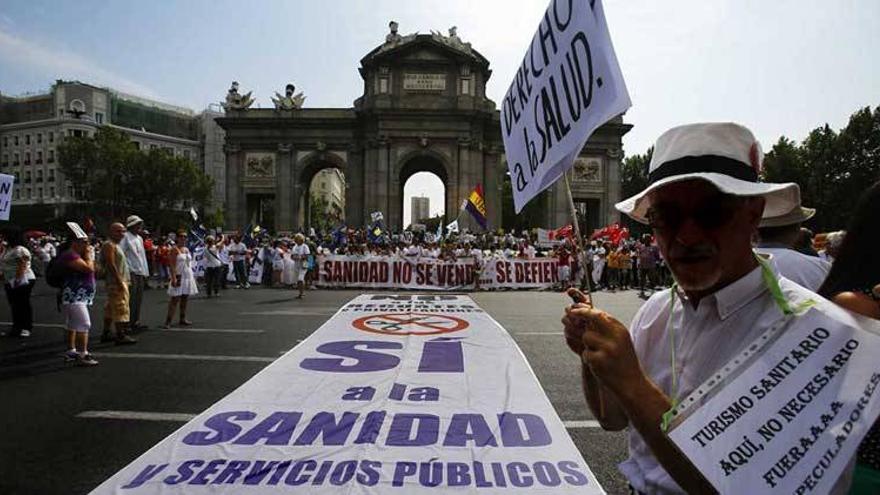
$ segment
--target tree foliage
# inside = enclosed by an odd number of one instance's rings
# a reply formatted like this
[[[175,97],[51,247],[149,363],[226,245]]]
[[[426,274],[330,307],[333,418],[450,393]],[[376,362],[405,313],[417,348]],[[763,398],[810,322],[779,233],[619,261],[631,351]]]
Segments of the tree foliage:
[[[75,188],[79,214],[93,216],[101,220],[120,219],[129,214],[139,214],[151,227],[166,230],[175,229],[188,223],[188,211],[191,206],[202,207],[210,205],[212,180],[189,159],[174,156],[162,150],[153,149],[148,152],[139,151],[124,133],[106,126],[100,128],[93,137],[66,137],[58,148],[60,169]]]
[[[816,216],[809,222],[810,226],[819,231],[839,230],[846,227],[859,196],[873,183],[880,180],[880,107],[873,108],[865,107],[853,113],[846,127],[836,132],[826,124],[811,131],[800,145],[783,136],[765,156],[762,178],[768,182],[795,182],[800,186],[803,206],[817,208]]]
[[[622,163],[620,175],[621,179],[621,198],[627,198],[639,193],[647,187],[648,183],[648,173],[649,167],[653,154],[654,148],[650,147],[645,154],[636,154],[632,156],[626,157]],[[628,228],[633,236],[648,232],[648,228],[625,215],[622,215],[622,224]]]

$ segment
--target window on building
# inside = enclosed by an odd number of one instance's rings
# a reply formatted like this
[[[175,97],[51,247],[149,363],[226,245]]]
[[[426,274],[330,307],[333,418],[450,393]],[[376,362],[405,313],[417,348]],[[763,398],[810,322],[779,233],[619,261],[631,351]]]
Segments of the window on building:
[[[43,162],[43,152],[40,150],[39,149],[36,153],[36,164],[42,164]]]
[[[50,188],[50,197],[55,198],[56,196],[56,190],[54,186],[53,186],[51,187]]]
[[[31,188],[27,188],[26,191],[26,199],[32,199],[32,192]]]
[[[31,144],[31,135],[29,134],[25,134],[25,144],[26,146]]]
[[[162,150],[166,153],[171,156],[174,156],[174,149],[171,147],[166,147],[168,146],[162,148]]]
[[[77,137],[82,137],[84,136],[84,132],[81,130],[72,130],[71,133],[72,136]]]
[[[24,172],[24,182],[26,183],[30,183],[31,181],[31,172],[32,171],[28,170]]]
[[[183,157],[190,160],[191,156],[190,150],[186,149],[184,150],[183,151]]]
[[[18,166],[20,163],[20,156],[18,152],[16,152],[14,153],[13,166]]]
[[[55,151],[52,149],[51,148],[48,152],[47,163],[54,163],[55,159]]]
[[[104,117],[103,113],[97,112],[95,112],[95,122],[98,124],[103,124]]]
[[[135,148],[135,149],[139,150],[141,149],[141,145],[140,142],[136,141],[132,141],[132,143]]]
[[[3,145],[4,147],[8,147],[9,145],[8,136],[4,136],[3,139]]]
[[[48,132],[48,141],[49,143],[53,143],[54,141],[54,135],[55,135],[53,131],[49,131],[51,132]]]
[[[31,161],[31,156],[30,152],[25,152],[24,157],[24,165],[30,165]]]
[[[38,199],[42,199],[43,197],[43,189],[42,187],[38,187],[37,190],[37,197]]]
[[[36,182],[38,183],[42,183],[43,181],[43,171],[42,169],[38,169],[36,172]]]
[[[19,145],[19,137],[20,136],[16,135],[13,137],[14,141],[14,145],[17,146]]]
[[[470,79],[462,79],[461,82],[461,94],[464,95],[469,95],[470,93]]]
[[[55,169],[53,168],[49,168],[48,171],[48,176],[47,181],[50,182],[54,182],[55,180]]]
[[[4,153],[3,156],[2,166],[5,167],[9,165],[9,157],[8,153]]]
[[[36,140],[37,144],[38,144],[42,143],[42,139],[43,135],[42,133],[37,133],[36,136]]]
[[[150,150],[154,150],[158,149],[158,146],[155,144],[150,144]]]

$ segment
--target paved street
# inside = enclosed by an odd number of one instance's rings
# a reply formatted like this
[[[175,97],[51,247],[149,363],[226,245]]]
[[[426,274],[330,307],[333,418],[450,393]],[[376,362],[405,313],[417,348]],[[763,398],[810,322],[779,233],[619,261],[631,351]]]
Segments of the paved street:
[[[311,291],[303,301],[294,300],[292,291],[254,289],[247,291],[227,290],[220,299],[204,299],[202,295],[191,302],[190,319],[196,323],[194,329],[163,331],[152,329],[138,334],[138,345],[123,347],[96,343],[92,348],[101,364],[94,368],[79,368],[64,364],[60,313],[55,311],[54,297],[43,284],[34,297],[37,326],[30,340],[0,338],[0,397],[4,406],[0,411],[0,494],[86,493],[184,423],[189,417],[209,407],[317,329],[336,309],[363,291]],[[542,292],[494,292],[473,294],[474,299],[514,336],[582,454],[609,493],[626,493],[625,484],[614,466],[626,455],[624,434],[604,432],[595,426],[581,396],[577,360],[565,346],[558,321],[566,299],[561,294]],[[615,294],[599,293],[597,303],[627,324],[642,302],[633,291]],[[147,291],[144,322],[155,328],[164,317],[167,298],[163,290]],[[0,321],[10,322],[8,306],[4,303],[0,312]],[[91,335],[97,341],[101,326],[98,322]],[[100,293],[95,307],[104,305]]]

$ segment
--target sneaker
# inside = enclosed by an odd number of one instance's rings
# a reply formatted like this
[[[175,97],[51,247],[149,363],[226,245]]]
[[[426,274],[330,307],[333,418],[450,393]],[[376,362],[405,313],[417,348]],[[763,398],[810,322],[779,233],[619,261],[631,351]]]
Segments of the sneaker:
[[[122,336],[115,339],[115,344],[118,345],[127,345],[134,344],[138,341],[137,340],[127,335]]]
[[[67,362],[71,362],[80,359],[80,355],[77,351],[73,350],[69,350],[64,353],[64,361]]]
[[[96,366],[99,362],[90,354],[84,354],[86,355],[81,355],[77,363],[80,366]]]
[[[24,329],[19,333],[20,337],[29,337],[31,336],[31,332],[28,330]]]

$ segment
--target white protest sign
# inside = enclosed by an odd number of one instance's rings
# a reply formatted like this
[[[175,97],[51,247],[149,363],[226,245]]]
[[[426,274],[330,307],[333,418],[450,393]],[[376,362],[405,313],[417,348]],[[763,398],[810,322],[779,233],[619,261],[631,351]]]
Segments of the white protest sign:
[[[379,222],[384,220],[384,216],[382,212],[380,211],[376,211],[371,213],[371,219],[373,223]]]
[[[770,329],[684,401],[668,436],[721,493],[828,493],[853,457],[860,441],[880,414],[880,393],[876,393],[880,378],[880,323],[855,319],[836,307],[829,311],[828,301],[821,301],[820,306]]]
[[[12,194],[15,177],[12,175],[4,174],[0,174],[0,220],[9,220],[12,203]]]
[[[316,494],[398,494],[475,493],[599,494],[603,491],[572,441],[513,338],[468,297],[449,295],[361,295],[346,305],[309,338],[99,486],[93,493],[203,493],[260,494],[299,491]]]
[[[552,0],[543,17],[502,103],[502,133],[513,190],[515,209],[518,214],[529,200],[551,185],[569,169],[590,135],[600,126],[629,108],[631,103],[614,51],[600,0]]]

